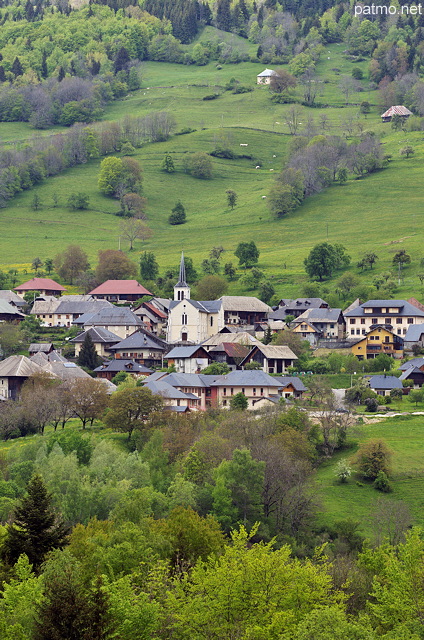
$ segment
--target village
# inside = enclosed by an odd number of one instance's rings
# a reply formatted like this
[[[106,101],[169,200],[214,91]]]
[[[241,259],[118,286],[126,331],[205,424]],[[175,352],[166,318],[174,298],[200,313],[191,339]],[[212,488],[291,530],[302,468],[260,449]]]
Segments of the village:
[[[234,397],[243,399],[242,407],[253,411],[307,398],[308,388],[301,378],[313,379],[312,372],[299,371],[298,357],[288,345],[274,344],[276,336],[287,333],[308,342],[312,350],[325,348],[327,353],[348,352],[357,362],[358,373],[365,361],[384,355],[399,363],[397,376],[387,371],[364,377],[365,385],[380,398],[381,405],[387,397],[399,397],[422,387],[424,380],[424,357],[407,358],[419,353],[424,344],[424,307],[414,298],[407,300],[357,300],[345,309],[331,308],[322,298],[281,299],[275,309],[253,296],[221,296],[218,300],[200,301],[192,299],[186,278],[184,257],[182,253],[178,280],[174,287],[174,299],[156,298],[136,280],[108,280],[85,295],[66,295],[66,288],[51,279],[35,277],[11,291],[0,291],[0,318],[3,323],[19,323],[26,317],[22,309],[29,309],[22,296],[34,291],[34,300],[28,313],[43,327],[77,328],[77,336],[68,339],[67,352],[74,346],[74,353],[66,358],[52,343],[33,343],[28,346],[28,355],[12,355],[0,361],[0,401],[19,400],[22,386],[33,377],[44,373],[59,381],[77,384],[94,376],[98,383],[109,395],[115,392],[119,383],[130,376],[162,399],[165,409],[179,413],[233,407]],[[78,365],[84,350],[95,353],[97,365],[90,371]],[[339,411],[345,406],[342,398]]]

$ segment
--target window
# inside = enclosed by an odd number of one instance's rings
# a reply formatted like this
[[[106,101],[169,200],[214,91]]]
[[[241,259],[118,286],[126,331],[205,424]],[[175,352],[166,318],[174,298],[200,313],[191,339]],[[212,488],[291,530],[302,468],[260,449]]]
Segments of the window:
[[[366,330],[364,329],[362,329],[362,335],[366,335]]]
[[[406,334],[407,330],[406,328],[403,328],[403,334]]]
[[[363,318],[361,318],[361,322],[360,320],[361,324],[365,324],[365,319]]]
[[[234,395],[234,392],[232,387],[230,390],[231,395]]]
[[[396,324],[402,324],[403,319],[401,317],[397,317],[399,318],[396,318]]]
[[[360,335],[360,329],[357,329],[356,332],[357,335]]]
[[[187,315],[188,314],[184,313],[182,315],[182,325],[186,325],[187,323]]]
[[[385,324],[391,324],[391,318],[387,318],[386,316],[385,320]]]
[[[223,388],[223,395],[226,395],[227,391],[227,389],[225,388]]]
[[[213,316],[211,316],[210,319],[210,325],[212,328],[213,324]]]
[[[371,322],[373,323],[371,324],[378,324],[378,318],[372,318]]]
[[[223,400],[223,406],[227,406],[227,400]]]
[[[256,395],[256,388],[253,388],[253,395]]]
[[[264,390],[262,387],[260,390],[261,397],[263,394]]]
[[[242,388],[242,393],[245,394],[245,388]]]
[[[350,323],[351,325],[356,324],[356,320],[355,318],[351,318],[350,321]]]
[[[398,335],[401,335],[401,329],[398,329],[397,332]]]
[[[409,324],[413,324],[414,321],[413,318],[407,318],[407,323]]]

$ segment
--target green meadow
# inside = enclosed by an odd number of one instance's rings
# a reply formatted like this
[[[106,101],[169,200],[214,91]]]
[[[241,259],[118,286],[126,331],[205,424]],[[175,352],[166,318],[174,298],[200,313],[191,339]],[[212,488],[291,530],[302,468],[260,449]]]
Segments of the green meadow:
[[[399,416],[382,420],[379,422],[355,427],[352,436],[358,441],[350,449],[337,455],[318,469],[316,479],[317,498],[321,503],[319,519],[322,523],[330,523],[350,518],[359,522],[362,532],[368,535],[371,531],[372,514],[377,500],[402,500],[409,506],[414,523],[424,527],[424,462],[422,454],[422,443],[424,432],[424,416]],[[391,481],[393,488],[393,493],[385,494],[375,490],[372,485],[364,482],[354,472],[345,485],[337,482],[335,475],[335,466],[340,459],[353,460],[358,444],[372,438],[384,439],[393,453]]]
[[[147,217],[154,235],[145,242],[137,241],[131,257],[137,261],[142,250],[154,251],[162,271],[177,264],[181,249],[192,258],[197,268],[213,246],[219,244],[225,248],[224,262],[237,261],[233,253],[240,240],[255,240],[261,252],[259,266],[273,282],[278,295],[298,295],[300,287],[307,281],[302,262],[314,244],[327,240],[345,244],[354,264],[365,251],[375,251],[380,257],[374,270],[360,275],[364,283],[369,283],[376,273],[390,270],[394,252],[405,247],[412,256],[412,265],[404,270],[402,283],[397,294],[401,297],[421,293],[417,275],[422,254],[421,243],[422,160],[424,150],[421,133],[394,132],[380,121],[380,109],[374,105],[367,116],[358,116],[358,106],[346,106],[338,88],[341,75],[350,75],[355,65],[343,57],[340,45],[331,45],[317,66],[320,79],[319,102],[331,106],[313,109],[302,107],[302,125],[312,116],[317,124],[324,113],[327,117],[331,133],[343,136],[345,118],[359,117],[364,129],[376,130],[382,137],[385,151],[394,157],[388,168],[360,180],[351,177],[344,186],[335,185],[308,199],[295,211],[279,221],[270,214],[266,198],[277,172],[284,166],[291,137],[283,120],[291,105],[271,103],[268,88],[256,86],[256,76],[264,65],[247,62],[218,68],[214,62],[202,67],[150,62],[143,63],[143,88],[107,107],[105,120],[120,120],[127,114],[143,116],[153,111],[166,110],[174,115],[178,130],[190,126],[196,132],[172,137],[165,143],[146,144],[134,154],[144,170],[143,194],[148,200]],[[113,215],[119,208],[118,201],[103,197],[97,189],[99,158],[47,180],[36,189],[20,194],[1,211],[0,269],[16,268],[24,274],[35,257],[52,258],[72,241],[84,248],[95,265],[98,250],[119,247],[120,219]],[[186,153],[212,151],[223,137],[228,139],[234,152],[252,154],[252,159],[225,160],[213,158],[213,180],[198,180],[182,172],[182,162]],[[35,132],[25,123],[0,123],[0,141],[23,145]],[[72,213],[65,204],[72,191],[81,191],[90,195],[90,210]],[[187,209],[187,224],[175,227],[167,223],[171,209],[179,198]],[[233,77],[254,89],[251,93],[237,94],[223,91],[223,86]],[[349,102],[358,104],[366,98],[371,103],[377,102],[377,92],[368,92],[365,80],[364,91],[349,95]],[[165,152],[172,155],[177,171],[167,175],[160,168]],[[225,192],[228,188],[237,191],[239,201],[233,211],[228,208]],[[415,155],[409,159],[401,158],[398,152],[407,142],[415,148]],[[35,191],[43,203],[39,211],[32,211],[31,204]],[[217,100],[203,101],[203,97],[214,92],[221,93]],[[230,287],[230,293],[242,292],[236,280]],[[59,207],[53,208],[53,193],[59,196]],[[123,239],[120,246],[125,252],[128,248]],[[358,64],[366,71],[367,62]]]

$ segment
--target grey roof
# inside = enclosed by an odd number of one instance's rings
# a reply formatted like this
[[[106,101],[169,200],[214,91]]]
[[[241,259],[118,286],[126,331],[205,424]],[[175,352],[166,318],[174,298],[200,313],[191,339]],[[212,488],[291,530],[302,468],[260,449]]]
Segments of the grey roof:
[[[281,385],[281,386],[285,387],[289,385],[289,384],[293,384],[292,385],[296,391],[307,391],[307,388],[303,383],[300,378],[293,376],[280,376],[275,378],[276,380],[280,381]]]
[[[186,273],[185,268],[184,255],[182,251],[181,257],[179,273],[179,279],[176,285],[174,286],[179,287],[188,287],[186,280]]]
[[[232,386],[254,386],[265,387],[263,386],[281,387],[281,382],[277,379],[260,370],[236,370],[224,375],[216,376],[214,381],[210,382],[210,386],[221,386],[225,385]]]
[[[169,307],[170,311],[172,309],[181,303],[189,303],[201,312],[208,313],[218,313],[220,309],[222,304],[220,300],[212,301],[197,301],[190,298],[185,298],[182,300],[172,300]]]
[[[276,72],[277,71],[266,68],[264,71],[257,75],[257,77],[270,77],[276,75]]]
[[[370,300],[353,309],[344,312],[344,317],[371,317],[371,313],[365,313],[364,308],[386,308],[386,310],[390,308],[400,308],[399,313],[391,313],[386,311],[382,314],[388,317],[392,316],[395,317],[400,315],[403,316],[407,316],[424,317],[424,312],[405,300]],[[382,315],[381,311],[377,311],[378,315]]]
[[[249,347],[252,347],[256,345],[263,345],[257,338],[244,331],[243,332],[229,333],[219,333],[212,336],[206,340],[202,342],[202,346],[215,346],[224,342],[228,343],[233,342],[239,343]]]
[[[95,313],[104,308],[109,308],[114,306],[106,300],[95,299],[88,295],[74,296],[64,296],[59,300],[59,304],[54,312],[57,314],[72,314]]]
[[[25,316],[24,314],[19,311],[18,310],[15,306],[13,306],[3,298],[0,298],[0,315],[3,314],[12,315],[17,317],[24,318]]]
[[[167,348],[167,343],[149,332],[142,329],[136,331],[132,334],[123,340],[121,340],[116,344],[111,347],[111,350],[132,349],[148,348],[163,351]]]
[[[108,330],[101,327],[93,327],[85,331],[69,341],[71,343],[80,343],[84,342],[85,337],[87,333],[91,336],[93,343],[108,343],[119,342],[123,339]]]
[[[53,347],[53,343],[31,343],[29,346],[28,351],[33,352],[42,352],[46,353],[51,351]]]
[[[417,367],[419,368],[424,365],[424,357],[419,357],[421,358],[414,358],[400,365],[398,368],[403,371],[408,369],[413,366],[413,367]]]
[[[91,376],[85,371],[74,363],[68,362],[55,361],[51,361],[46,363],[43,367],[44,370],[56,376],[64,381],[77,379],[82,378],[90,378]]]
[[[422,375],[424,375],[423,371],[417,367],[411,366],[411,367],[403,371],[403,373],[399,376],[399,380],[404,380],[408,378],[412,373]]]
[[[399,388],[403,388],[402,383],[399,378],[392,376],[379,375],[375,375],[370,377],[369,384],[370,388],[373,389],[389,390]]]
[[[34,362],[31,361],[28,357],[21,355],[13,355],[0,362],[0,377],[28,377],[32,374],[42,372],[43,368]]]
[[[59,300],[53,297],[49,297],[52,298],[47,300],[45,299],[37,298],[34,303],[30,313],[33,315],[52,314],[56,312],[56,308],[59,306],[60,302]]]
[[[5,300],[13,305],[21,307],[22,306],[26,306],[27,303],[17,294],[13,291],[9,290],[0,290],[0,298]]]
[[[308,320],[311,322],[318,322],[337,323],[339,319],[342,312],[340,308],[333,309],[325,308],[312,308],[305,311],[299,316],[296,318],[294,322],[298,322],[302,320]]]
[[[96,372],[108,371],[107,372],[117,373],[122,371],[130,373],[135,373],[148,375],[153,371],[145,366],[138,363],[131,359],[125,359],[119,358],[103,364],[93,370]]]
[[[422,335],[424,332],[424,324],[412,324],[414,325],[409,325],[406,333],[404,337],[404,341],[409,342],[417,342],[422,339]]]
[[[162,379],[172,386],[181,387],[195,387],[206,388],[210,385],[208,379],[210,378],[214,380],[217,376],[210,376],[202,374],[176,373],[170,373],[166,377]]]
[[[183,392],[182,392],[177,389],[172,385],[163,380],[156,381],[152,381],[148,379],[145,383],[146,387],[151,390],[152,393],[156,395],[160,395],[167,398],[174,399],[185,399],[189,396]]]
[[[272,312],[272,308],[268,305],[257,298],[253,296],[223,296],[218,299],[222,302],[222,307],[224,311],[234,311],[261,312],[268,313]]]
[[[90,316],[83,322],[84,326],[96,325],[117,326],[121,325],[136,326],[141,326],[142,324],[141,320],[127,307],[118,307],[111,305],[101,309],[96,314],[88,313],[84,314],[73,323],[76,324],[81,324],[84,316]]]
[[[47,359],[51,362],[59,361],[60,362],[68,362],[68,360],[57,351],[55,350],[54,350],[48,354],[47,355]]]
[[[298,358],[291,349],[287,346],[283,345],[279,346],[275,345],[267,345],[259,344],[261,345],[256,345],[252,351],[255,349],[257,349],[262,352],[266,359],[286,359],[297,360]]]
[[[204,352],[204,348],[200,345],[195,345],[191,346],[186,346],[174,347],[166,356],[166,358],[190,358],[201,348]]]

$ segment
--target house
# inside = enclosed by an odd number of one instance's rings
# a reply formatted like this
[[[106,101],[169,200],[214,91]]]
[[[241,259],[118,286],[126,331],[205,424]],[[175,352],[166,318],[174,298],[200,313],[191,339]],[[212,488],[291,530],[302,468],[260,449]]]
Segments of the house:
[[[121,337],[102,327],[93,327],[81,333],[69,341],[70,343],[75,345],[75,356],[78,357],[83,343],[87,334],[89,334],[94,345],[97,355],[103,358],[111,356],[111,347],[120,342],[121,342]]]
[[[124,303],[136,301],[145,295],[152,295],[149,291],[135,280],[108,280],[89,292],[89,293],[93,298],[107,300],[113,303]]]
[[[36,299],[30,313],[39,319],[43,326],[65,326],[70,327],[74,321],[84,314],[90,313],[93,314],[106,307],[112,307],[111,303],[105,300],[96,300],[89,295],[67,295],[58,299],[53,297],[46,300],[39,298]]]
[[[167,326],[168,313],[156,306],[152,301],[144,302],[133,309],[134,313],[138,316],[149,331],[154,334],[159,335],[165,335]]]
[[[24,320],[25,316],[16,306],[12,306],[10,303],[5,300],[0,298],[0,322],[11,322],[18,323]]]
[[[249,349],[253,348],[254,346],[262,344],[256,337],[244,331],[238,332],[233,332],[217,333],[201,343],[202,345],[207,351],[211,351],[215,347],[223,344],[224,343],[239,344]]]
[[[381,116],[383,122],[390,122],[395,115],[400,116],[402,120],[406,120],[409,116],[413,115],[411,111],[404,106],[399,105],[397,106],[392,106],[384,112]]]
[[[54,351],[54,347],[53,343],[31,343],[29,346],[28,350],[29,354],[29,357],[33,356],[38,353],[50,354],[50,353]]]
[[[35,277],[13,289],[18,292],[17,293],[23,297],[24,294],[31,291],[35,292],[36,291],[43,295],[54,296],[61,296],[66,289],[61,285],[53,280],[49,278],[41,278]]]
[[[287,316],[292,316],[295,318],[303,314],[311,309],[329,309],[329,304],[320,298],[298,298],[296,299],[281,299],[277,308],[268,315],[268,318],[274,320],[281,320],[285,321]]]
[[[168,348],[167,343],[153,334],[143,329],[138,329],[128,337],[114,344],[110,349],[116,359],[132,359],[139,364],[149,367],[159,367],[163,366],[163,358]]]
[[[5,398],[16,400],[19,396],[22,386],[29,377],[34,374],[43,372],[43,368],[25,356],[21,355],[13,355],[0,362],[0,394]]]
[[[200,410],[200,398],[195,394],[188,392],[184,392],[173,386],[164,380],[152,380],[148,379],[144,385],[154,394],[162,397],[164,401],[165,409],[171,410],[180,413],[184,413],[190,410]]]
[[[169,366],[174,365],[178,373],[200,373],[201,370],[207,367],[210,362],[211,358],[207,351],[201,345],[196,345],[192,346],[181,346],[175,347],[165,356]]]
[[[55,350],[48,353],[40,351],[31,356],[30,355],[30,360],[43,367],[49,362],[69,362],[65,357]]]
[[[154,392],[152,385],[155,382],[163,382],[182,393],[187,394],[188,406],[194,410],[204,410],[211,406],[211,396],[210,381],[215,380],[218,376],[200,374],[178,373],[155,372],[143,383]]]
[[[422,324],[417,324],[409,326],[406,333],[404,337],[404,343],[405,349],[411,349],[415,345],[422,347],[424,347],[424,323],[420,323]]]
[[[400,336],[405,336],[410,325],[423,323],[424,316],[424,312],[405,300],[370,300],[352,309],[343,313],[346,323],[346,338],[352,339],[358,336],[366,335],[375,325],[386,326],[386,328]]]
[[[255,324],[266,322],[269,314],[272,313],[272,308],[257,298],[252,296],[223,296],[218,299],[221,303],[220,313],[221,317],[220,324],[223,326],[238,326],[243,328],[250,325],[253,328]]]
[[[288,367],[292,367],[298,358],[289,347],[285,346],[267,345],[260,344],[262,345],[255,346],[241,363],[243,367],[248,363],[254,361],[260,363],[264,372],[268,374],[278,374],[287,372]]]
[[[111,381],[114,376],[121,372],[129,373],[134,376],[147,376],[153,373],[151,369],[143,365],[137,363],[133,360],[127,359],[116,359],[109,362],[106,362],[93,370],[98,378],[105,378]]]
[[[272,76],[277,75],[277,73],[273,70],[266,68],[264,71],[257,75],[257,84],[270,84]]]
[[[52,361],[47,361],[43,367],[44,371],[61,380],[64,382],[84,378],[92,378],[89,374],[76,364],[72,362]]]
[[[392,389],[402,389],[403,387],[402,381],[398,378],[393,376],[381,375],[375,375],[370,377],[369,382],[369,386],[373,391],[379,395],[384,396],[389,396]]]
[[[317,343],[319,339],[333,339],[342,340],[345,329],[345,321],[341,309],[319,308],[310,308],[297,317],[293,322],[294,327],[293,330],[295,333],[299,333],[313,344]]]
[[[17,294],[13,291],[9,290],[0,290],[0,299],[4,300],[13,306],[22,311],[22,308],[27,306],[27,303]]]
[[[210,399],[211,405],[226,408],[230,407],[230,401],[233,396],[239,393],[243,393],[246,397],[248,401],[248,409],[255,409],[255,400],[261,397],[280,397],[282,385],[281,381],[277,378],[272,377],[263,371],[259,370],[255,370],[243,371],[237,370],[225,375],[217,376],[215,380],[210,383],[211,394]]]
[[[422,357],[418,357],[407,361],[399,366],[399,370],[405,371],[413,367],[419,368],[420,370],[424,371],[424,358]]]
[[[232,369],[237,369],[241,368],[241,362],[245,359],[249,352],[250,348],[242,344],[235,342],[223,342],[211,348],[208,352],[213,362],[224,363],[228,365]]]
[[[408,369],[404,370],[402,374],[399,376],[399,380],[403,382],[405,380],[412,381],[412,385],[414,389],[418,389],[422,387],[424,383],[424,371],[419,368],[411,365]]]
[[[372,359],[383,353],[395,358],[403,358],[403,339],[385,326],[377,325],[367,333],[363,338],[351,345],[351,351],[359,360]]]
[[[278,397],[273,395],[268,397],[262,396],[253,400],[252,404],[255,409],[259,409],[273,404],[279,404],[281,397],[288,400],[295,398],[297,399],[302,398],[303,394],[307,389],[303,383],[298,377],[288,376],[284,377],[279,377],[281,384]]]
[[[140,328],[142,328],[142,321],[127,307],[115,307],[112,305],[102,309],[95,313],[86,313],[73,321],[73,325],[78,326],[86,330],[90,328],[104,328],[120,337],[122,339],[126,338]]]

